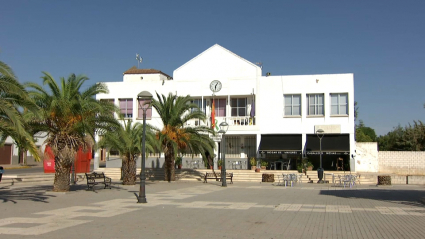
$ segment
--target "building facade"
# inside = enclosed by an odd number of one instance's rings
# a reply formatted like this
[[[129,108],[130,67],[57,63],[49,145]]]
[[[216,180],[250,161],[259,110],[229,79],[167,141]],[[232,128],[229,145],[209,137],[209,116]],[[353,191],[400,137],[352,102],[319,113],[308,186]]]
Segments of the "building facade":
[[[97,94],[97,99],[110,100],[120,107],[121,114],[134,121],[142,121],[142,112],[137,101],[137,95],[143,91],[149,91],[156,99],[156,93],[166,95],[171,93],[183,96],[190,95],[194,101],[207,116],[208,121],[202,122],[195,120],[188,123],[186,127],[201,125],[211,126],[211,110],[214,101],[216,126],[225,120],[229,125],[225,146],[217,142],[215,156],[222,148],[225,152],[226,162],[242,162],[242,168],[249,168],[248,159],[254,157],[270,161],[290,161],[291,169],[296,169],[297,162],[306,157],[317,167],[319,163],[320,145],[323,152],[323,167],[328,170],[336,168],[337,159],[342,158],[346,169],[355,170],[352,156],[355,152],[354,129],[354,83],[353,74],[274,76],[268,73],[263,76],[261,67],[216,44],[175,70],[172,77],[158,70],[132,68],[123,73],[123,82],[105,82],[109,89],[109,94]],[[149,109],[147,113],[147,123],[162,128],[162,123],[155,110]],[[160,154],[149,157],[147,166],[162,167],[163,156]],[[321,128],[325,133],[321,141],[315,132]],[[105,158],[104,153],[97,152],[96,159]],[[193,158],[188,158],[182,162],[188,164]]]

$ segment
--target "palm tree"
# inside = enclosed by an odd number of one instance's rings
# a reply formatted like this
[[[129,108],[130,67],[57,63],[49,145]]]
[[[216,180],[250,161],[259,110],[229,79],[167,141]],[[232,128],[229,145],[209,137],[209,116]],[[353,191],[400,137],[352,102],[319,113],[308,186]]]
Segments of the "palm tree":
[[[70,169],[75,159],[75,155],[80,147],[87,149],[93,139],[95,134],[104,134],[110,130],[115,130],[120,125],[111,113],[117,110],[113,104],[105,101],[99,101],[95,99],[95,94],[108,93],[108,89],[105,85],[100,83],[89,86],[86,90],[82,91],[82,85],[88,80],[87,76],[71,74],[66,80],[62,76],[60,79],[60,87],[49,73],[43,72],[43,84],[48,86],[48,91],[44,89],[39,85],[35,83],[27,83],[27,87],[31,88],[30,95],[40,108],[40,112],[39,117],[33,115],[33,122],[38,128],[39,132],[47,132],[47,137],[46,142],[51,148],[55,156],[55,175],[53,191],[69,191],[70,183]]]
[[[143,131],[143,125],[139,123],[132,124],[132,120],[127,120],[129,121],[124,121],[120,128],[115,132],[109,132],[101,136],[101,140],[97,143],[101,148],[107,147],[112,148],[119,151],[122,161],[123,185],[134,185],[136,180],[136,161],[142,150],[141,146],[142,140],[141,136]],[[146,139],[146,153],[158,151],[157,142],[154,134],[149,125],[147,125]]]
[[[192,127],[184,127],[185,123],[192,119],[206,120],[206,114],[199,110],[196,104],[191,103],[191,99],[189,95],[184,97],[170,94],[166,97],[165,95],[160,96],[157,92],[158,100],[154,99],[152,101],[152,107],[156,109],[162,121],[163,125],[162,129],[156,129],[156,136],[160,144],[165,156],[165,181],[175,181],[174,166],[174,161],[176,156],[179,151],[185,151],[194,154],[201,154],[205,159],[205,151],[212,155],[215,144],[209,136],[208,134],[212,134],[215,132],[208,127],[204,126]],[[193,111],[190,109],[198,109]]]
[[[22,116],[22,111],[29,111],[36,112],[38,108],[31,99],[23,86],[18,81],[12,70],[8,65],[1,61],[0,62],[0,145],[4,144],[5,140],[10,136],[15,140],[25,144],[27,149],[31,152],[36,160],[40,160],[39,156],[37,152],[37,148],[33,141],[33,137],[25,130],[24,123]]]

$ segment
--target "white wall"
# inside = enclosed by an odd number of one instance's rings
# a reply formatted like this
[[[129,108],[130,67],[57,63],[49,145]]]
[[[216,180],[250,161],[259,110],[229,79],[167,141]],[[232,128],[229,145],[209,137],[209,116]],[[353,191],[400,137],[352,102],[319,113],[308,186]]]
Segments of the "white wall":
[[[260,126],[262,133],[286,132],[287,133],[303,133],[310,134],[314,133],[314,125],[340,125],[341,129],[341,133],[346,133],[350,134],[354,133],[354,99],[353,74],[334,74],[332,75],[311,75],[289,76],[277,76],[261,77],[260,82],[260,88],[258,92],[259,106],[258,112],[261,117],[261,121]],[[330,93],[348,93],[349,99],[349,116],[330,116]],[[315,117],[307,116],[307,105],[306,94],[311,94],[313,93],[324,93],[324,101],[325,113],[324,117]],[[284,117],[284,94],[301,94],[302,113],[300,117]],[[317,78],[320,81],[316,82]]]
[[[356,172],[379,172],[378,155],[378,147],[376,142],[357,142],[356,145],[356,156],[355,158]]]
[[[230,51],[216,44],[203,52],[174,71],[173,75],[174,79],[183,79],[186,81],[199,81],[199,79],[203,79],[207,81],[211,81],[217,79],[222,79],[223,75],[225,75],[226,79],[241,79],[245,80],[250,79],[255,79],[261,76],[261,68]]]
[[[322,125],[330,126],[338,125],[340,129],[339,133],[350,134],[351,155],[354,151],[354,84],[353,74],[309,75],[287,76],[262,76],[261,68],[224,48],[218,45],[214,45],[180,67],[174,71],[173,80],[162,82],[162,74],[140,75],[123,75],[124,82],[107,82],[110,93],[97,95],[97,99],[114,98],[117,105],[119,98],[133,98],[133,120],[136,120],[137,112],[137,94],[143,91],[150,91],[156,99],[155,91],[161,94],[173,93],[179,95],[189,95],[195,98],[209,99],[213,96],[209,86],[212,80],[218,80],[222,82],[223,87],[214,97],[228,99],[239,96],[248,98],[248,110],[251,106],[251,100],[255,95],[256,125],[247,127],[233,126],[229,127],[228,135],[257,135],[257,144],[261,143],[259,139],[261,134],[287,134],[292,133],[303,134],[303,146],[305,142],[305,134],[314,134],[315,126]],[[349,93],[349,116],[343,117],[330,117],[330,93]],[[325,99],[325,117],[307,117],[306,93],[324,93]],[[283,94],[293,94],[302,94],[302,116],[297,118],[284,117]],[[152,119],[147,122],[158,127],[163,126],[156,112],[153,111]],[[210,116],[210,106],[207,106],[207,116]],[[230,117],[230,106],[227,110],[227,117]]]
[[[292,133],[296,134],[315,134],[315,126],[335,126],[336,129],[340,128],[340,132],[336,133],[350,134],[350,155],[354,154],[355,150],[354,129],[354,81],[353,74],[331,74],[329,75],[307,75],[285,76],[262,76],[260,80],[257,98],[258,105],[257,116],[261,134],[288,134]],[[348,93],[348,116],[331,116],[331,104],[330,93]],[[313,94],[315,93],[324,94],[324,116],[318,117],[307,115],[307,94]],[[301,117],[284,116],[284,94],[301,94]],[[350,156],[351,171],[355,171],[355,165],[353,160]],[[303,145],[305,145],[306,137],[303,137]]]

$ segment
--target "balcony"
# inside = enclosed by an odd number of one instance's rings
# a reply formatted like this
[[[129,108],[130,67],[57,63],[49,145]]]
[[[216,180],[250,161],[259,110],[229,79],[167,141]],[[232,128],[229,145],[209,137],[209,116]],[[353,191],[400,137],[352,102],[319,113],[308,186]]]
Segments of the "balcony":
[[[244,128],[251,127],[256,125],[256,119],[255,117],[245,116],[241,116],[235,117],[231,116],[229,117],[217,117],[215,118],[218,126],[221,122],[227,122],[231,128],[229,129],[236,128]],[[211,120],[208,120],[204,122],[198,120],[194,120],[196,119],[188,121],[185,125],[185,127],[189,127],[204,126],[210,127],[211,125]]]

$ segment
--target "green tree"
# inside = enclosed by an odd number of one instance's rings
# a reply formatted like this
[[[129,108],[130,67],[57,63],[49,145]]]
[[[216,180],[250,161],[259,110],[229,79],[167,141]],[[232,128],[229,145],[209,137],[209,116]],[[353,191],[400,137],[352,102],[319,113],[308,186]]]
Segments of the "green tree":
[[[184,127],[185,123],[192,119],[206,120],[206,115],[199,108],[196,104],[191,103],[191,99],[189,95],[184,97],[170,94],[168,96],[162,95],[161,96],[157,93],[158,100],[154,99],[152,101],[152,105],[158,113],[162,121],[163,125],[163,129],[156,129],[156,136],[159,141],[162,150],[165,156],[165,181],[175,181],[174,164],[175,158],[179,150],[182,151],[189,152],[192,154],[201,154],[205,159],[206,157],[205,153],[208,152],[209,155],[213,155],[213,151],[215,144],[208,134],[212,134],[215,132],[210,128],[205,126],[189,127]],[[190,110],[192,109],[199,109],[197,110]]]
[[[119,125],[118,121],[110,113],[117,110],[113,104],[105,101],[99,101],[95,99],[96,94],[104,93],[108,93],[107,87],[103,84],[96,84],[89,86],[86,90],[82,91],[82,85],[88,80],[87,76],[71,74],[67,79],[60,77],[60,86],[49,73],[43,72],[43,85],[47,85],[48,90],[43,89],[43,87],[35,83],[27,83],[30,95],[34,100],[40,109],[39,115],[33,115],[32,121],[38,132],[43,132],[47,133],[46,143],[50,146],[55,156],[55,176],[54,180],[53,191],[69,191],[70,183],[70,169],[75,159],[75,155],[80,147],[84,149],[91,145],[95,134],[104,134],[110,130],[115,130]]]
[[[356,126],[356,142],[376,142],[377,137],[374,129],[371,128],[366,126],[362,120],[360,120],[359,125]]]
[[[123,124],[118,128],[116,132],[108,132],[104,135],[101,136],[101,139],[98,144],[101,147],[107,147],[112,148],[119,151],[122,161],[123,185],[134,185],[136,180],[136,162],[137,158],[141,155],[142,149],[142,141],[143,125],[139,123],[133,124],[131,120],[123,121]],[[155,135],[151,129],[152,126],[146,125],[146,153],[158,151],[158,144]]]
[[[25,111],[37,112],[37,105],[32,101],[24,87],[18,81],[12,70],[8,65],[1,61],[0,62],[0,145],[3,145],[5,141],[9,136],[23,145],[26,145],[26,149],[29,150],[36,160],[40,160],[35,143],[34,143],[32,135],[25,130],[22,114]]]
[[[403,128],[400,125],[396,127],[391,131],[385,135],[378,137],[378,142],[379,150],[384,151],[425,151],[425,125],[420,121],[414,121],[414,124],[409,124]]]
[[[356,121],[358,117],[359,110],[358,103],[356,100],[354,103],[354,121]]]

